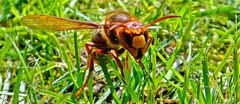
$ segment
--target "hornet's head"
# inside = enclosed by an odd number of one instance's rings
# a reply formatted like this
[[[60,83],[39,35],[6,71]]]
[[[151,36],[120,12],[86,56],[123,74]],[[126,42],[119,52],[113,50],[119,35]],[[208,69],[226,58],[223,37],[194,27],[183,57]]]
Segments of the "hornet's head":
[[[135,21],[130,21],[125,23],[119,24],[117,24],[111,28],[114,29],[119,28],[118,35],[118,39],[123,47],[124,48],[129,51],[129,52],[140,64],[142,56],[145,54],[149,46],[152,42],[153,41],[152,36],[148,33],[147,28],[162,20],[170,18],[174,18],[179,17],[181,16],[164,16],[166,17],[159,18],[149,24],[144,26],[141,22]]]
[[[127,50],[128,50],[131,55],[138,60],[139,58],[140,60],[145,53],[147,49],[152,41],[152,37],[148,33],[142,24],[143,23],[137,22],[128,22],[123,24],[123,27],[119,33],[119,35],[118,35],[120,39],[119,39],[123,47]]]

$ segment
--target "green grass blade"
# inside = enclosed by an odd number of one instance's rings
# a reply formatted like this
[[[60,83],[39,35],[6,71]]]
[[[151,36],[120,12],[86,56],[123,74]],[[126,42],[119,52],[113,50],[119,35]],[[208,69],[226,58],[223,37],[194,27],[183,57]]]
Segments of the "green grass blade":
[[[224,58],[221,62],[216,69],[214,73],[217,75],[223,68],[227,61],[227,60],[231,54],[233,50],[233,44],[231,43],[226,52],[224,56]]]
[[[62,58],[63,56],[64,62],[65,60],[68,66],[69,71],[68,69],[68,71],[70,75],[71,79],[73,82],[74,86],[77,86],[78,87],[76,80],[74,78],[72,71],[74,68],[72,62],[69,58],[65,50],[65,48],[64,50],[62,46],[61,48],[61,46],[55,35],[51,33],[47,33],[48,37],[49,35],[50,40],[52,40],[52,41],[60,51]]]
[[[237,8],[231,5],[224,5],[226,6],[221,6],[217,8],[211,9],[207,9],[203,11],[200,11],[193,13],[197,16],[206,16],[217,15],[221,15],[219,14],[223,15],[221,14],[231,15],[235,13],[233,12],[237,12]]]
[[[23,72],[23,68],[19,68],[18,71],[17,78],[14,89],[13,103],[14,104],[18,104],[20,91],[19,88],[20,90],[20,84],[22,80]]]
[[[99,99],[95,104],[102,104],[111,93],[110,89],[108,89]]]
[[[47,97],[52,97],[58,100],[60,100],[60,99],[66,97],[64,96],[63,96],[57,93],[47,90],[40,89],[38,92],[42,95],[49,96]],[[68,103],[74,104],[70,101],[68,100],[65,101]],[[62,99],[62,100],[63,100],[64,99]]]
[[[109,74],[105,63],[102,56],[100,55],[98,55],[98,58],[103,71],[105,77],[108,85],[109,85],[112,95],[114,99],[115,103],[120,104],[120,101],[115,90],[111,79]]]
[[[66,94],[67,95],[62,95],[58,100],[56,103],[57,104],[65,104],[68,100],[68,95]]]
[[[80,61],[81,61],[79,57],[79,51],[77,50],[79,50],[78,46],[77,33],[75,30],[74,35],[74,44],[75,56],[77,68],[77,71],[79,71],[77,74],[77,83],[79,86],[83,86],[82,85],[84,81],[85,72],[81,70]],[[73,96],[76,91],[77,91],[78,87],[76,86],[74,86],[73,92]]]
[[[20,52],[18,48],[14,42],[11,37],[9,37],[10,41],[11,41],[12,45],[17,53],[20,59],[21,63],[20,68],[18,70],[17,78],[14,88],[14,89],[13,104],[17,104],[19,100],[20,88],[20,84],[22,80],[22,76],[25,74],[23,74],[24,68],[26,71],[27,67],[27,66],[24,59],[23,58],[23,57]],[[27,74],[26,72],[27,78],[29,78],[28,72]]]
[[[221,62],[219,66],[218,64],[218,66],[214,73],[217,75],[222,69],[225,64],[226,64],[227,60],[231,54],[233,50],[233,43],[231,43],[227,50],[227,51],[224,56],[224,58]],[[226,36],[230,35],[230,33],[234,31],[236,28],[240,26],[240,22],[238,22],[238,23],[234,25],[227,31],[227,35]]]
[[[132,88],[131,89],[128,85],[126,88],[129,94],[135,103],[136,102],[138,104],[140,103],[139,98]]]
[[[183,102],[187,102],[187,94],[188,90],[189,80],[188,73],[190,72],[186,71],[186,74],[183,88],[183,95],[182,93]]]
[[[93,89],[94,91],[93,86],[93,72],[91,71],[92,72],[88,74],[90,74],[90,78],[88,82],[88,87],[89,91],[88,89],[89,94],[89,98],[90,104],[91,104],[95,103],[93,101]]]
[[[206,99],[205,98],[206,102],[204,103],[208,104],[212,104],[210,87],[209,76],[208,61],[206,55],[203,59],[203,69],[202,67],[203,73],[203,79],[205,91],[205,97]]]
[[[0,58],[0,66],[6,66],[2,63],[4,63],[4,59],[12,46],[11,43],[11,41],[9,39],[5,38],[6,40],[5,39],[5,44],[3,45],[4,47],[3,46],[1,50],[0,53],[1,51]],[[2,34],[1,32],[0,34]],[[3,32],[3,34],[4,34],[4,33]],[[0,37],[1,37],[1,36],[0,35]]]
[[[75,30],[74,35],[74,44],[75,56],[77,68],[79,71],[81,67],[80,65],[80,61],[81,61],[79,57],[79,51],[77,50],[79,50],[78,46],[77,33]]]
[[[238,54],[237,50],[238,52],[238,46],[237,42],[239,38],[240,34],[240,31],[236,33],[239,33],[239,34],[236,34],[237,39],[236,37],[235,42],[235,43],[233,47],[234,47],[233,52],[233,57],[234,71],[234,78],[235,82],[234,80],[235,86],[235,103],[238,103],[240,101],[239,92],[239,65]]]

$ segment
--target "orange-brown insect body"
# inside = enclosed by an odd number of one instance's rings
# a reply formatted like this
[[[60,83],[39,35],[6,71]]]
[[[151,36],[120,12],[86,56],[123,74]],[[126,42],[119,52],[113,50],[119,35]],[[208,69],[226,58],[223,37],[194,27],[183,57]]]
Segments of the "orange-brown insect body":
[[[179,17],[181,16],[167,16],[159,18],[147,25],[143,25],[138,19],[126,12],[122,11],[114,11],[106,14],[104,19],[103,24],[84,22],[68,19],[58,17],[42,15],[30,15],[22,18],[21,23],[29,27],[42,30],[57,31],[73,30],[82,29],[96,29],[96,31],[93,35],[92,42],[88,42],[85,44],[88,55],[89,53],[87,68],[89,67],[90,70],[86,80],[83,86],[86,86],[91,74],[94,69],[94,60],[98,58],[96,58],[96,54],[107,54],[112,56],[120,67],[122,76],[124,77],[124,72],[123,70],[124,66],[118,57],[120,55],[126,50],[134,57],[143,69],[144,65],[141,62],[141,58],[146,52],[149,46],[152,42],[152,36],[148,33],[147,28],[160,21],[165,19]],[[75,94],[76,97],[83,91],[82,86]],[[128,66],[128,54],[126,60],[126,66],[129,71],[130,69]]]
[[[126,48],[134,58],[139,59],[143,56],[152,39],[151,35],[149,35],[147,31],[144,30],[144,25],[131,15],[129,13],[121,11],[117,11],[119,12],[112,12],[108,13],[104,19],[103,28],[103,29],[96,30],[98,31],[93,35],[92,43],[96,43],[96,48],[104,50],[106,53],[111,50],[116,50],[118,55],[121,55]]]

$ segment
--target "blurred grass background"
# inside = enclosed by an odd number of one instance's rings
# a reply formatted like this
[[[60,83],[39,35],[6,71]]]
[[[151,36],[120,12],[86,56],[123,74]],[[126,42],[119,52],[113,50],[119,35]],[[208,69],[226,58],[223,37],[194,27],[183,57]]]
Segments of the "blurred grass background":
[[[97,103],[177,103],[196,103],[205,104],[239,103],[240,99],[239,82],[239,57],[240,50],[239,39],[240,15],[240,0],[211,0],[207,1],[201,0],[176,0],[172,1],[162,0],[71,0],[1,0],[0,5],[0,73],[0,104],[13,103]],[[165,15],[176,15],[183,16],[179,19],[169,19],[156,24],[149,29],[150,34],[154,37],[154,41],[143,58],[144,70],[137,64],[133,57],[130,57],[129,61],[131,73],[126,72],[126,83],[124,83],[116,63],[111,59],[107,57],[109,64],[105,65],[102,61],[102,57],[99,57],[100,64],[94,66],[95,70],[88,84],[83,93],[77,98],[73,97],[74,92],[81,86],[84,79],[87,56],[83,43],[91,41],[91,34],[95,31],[89,30],[84,30],[61,32],[45,32],[28,28],[20,24],[20,19],[24,16],[34,14],[42,14],[74,19],[76,20],[101,23],[105,13],[113,10],[123,10],[129,12],[138,18],[145,24]],[[126,60],[124,56],[128,54],[126,51],[121,58],[123,62]]]

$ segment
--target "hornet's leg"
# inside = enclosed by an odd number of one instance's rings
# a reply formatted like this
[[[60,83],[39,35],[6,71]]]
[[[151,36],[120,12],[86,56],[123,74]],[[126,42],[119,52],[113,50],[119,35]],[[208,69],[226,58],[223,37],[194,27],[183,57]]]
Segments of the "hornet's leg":
[[[128,55],[127,53],[125,63],[125,67],[126,67],[128,72],[130,72],[131,71],[128,63]],[[124,53],[125,49],[124,48],[120,48],[122,49],[116,50],[117,56],[119,56]]]
[[[87,86],[87,83],[90,78],[90,76],[92,73],[94,69],[94,59],[95,53],[93,50],[89,56],[88,60],[87,67],[85,70],[85,72],[88,68],[88,66],[90,70],[89,71],[87,78],[83,84],[82,87],[81,87],[76,91],[74,95],[75,97],[79,96],[82,92],[84,87]]]
[[[138,63],[141,67],[143,70],[145,68],[144,64],[140,61],[142,60],[140,59],[137,60]]]
[[[85,72],[88,68],[90,69],[88,74],[87,78],[83,84],[82,87],[77,90],[74,95],[75,97],[79,96],[82,92],[84,87],[87,86],[87,83],[89,79],[91,74],[94,70],[94,61],[96,54],[107,54],[103,52],[105,51],[98,49],[92,49],[90,48],[95,46],[95,44],[93,43],[87,42],[85,45],[88,55],[89,53],[87,64],[87,68],[86,66]]]
[[[123,69],[124,67],[121,61],[118,57],[117,52],[115,50],[111,50],[110,53],[112,55],[119,66],[121,70],[121,75],[125,78],[124,72]]]
[[[86,50],[88,54],[89,55],[90,55],[92,50],[92,49],[90,48],[95,46],[95,43],[90,42],[86,42],[85,45]]]
[[[146,46],[143,48],[142,53],[146,53],[146,52],[153,40],[152,36],[150,35],[148,35],[148,40]],[[145,67],[143,63],[141,62],[141,58],[136,60],[138,62],[142,69],[146,68]]]
[[[131,70],[129,66],[129,64],[128,60],[129,62],[129,57],[127,53],[126,58],[125,64],[128,71],[129,73]]]

